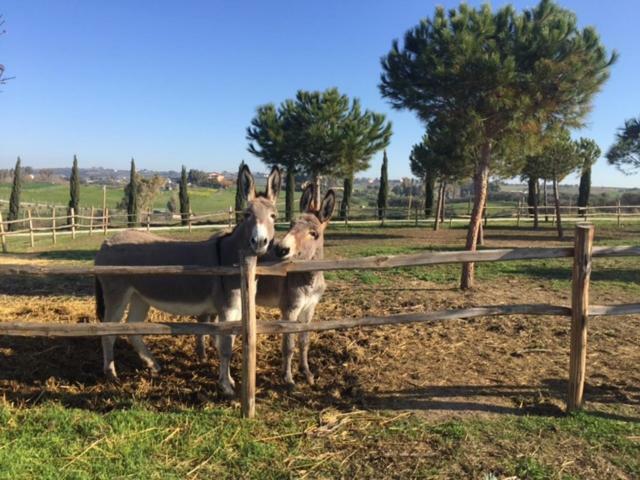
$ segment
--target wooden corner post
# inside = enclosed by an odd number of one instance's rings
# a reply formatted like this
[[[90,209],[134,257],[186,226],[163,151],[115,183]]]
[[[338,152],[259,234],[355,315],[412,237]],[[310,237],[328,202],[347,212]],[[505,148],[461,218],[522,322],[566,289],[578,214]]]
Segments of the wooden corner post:
[[[71,229],[72,239],[76,239],[76,213],[73,207],[71,208],[70,209],[70,221]]]
[[[575,240],[572,282],[572,304],[569,375],[569,387],[567,403],[567,411],[569,412],[580,409],[583,403],[583,395],[586,373],[587,330],[589,299],[589,287],[592,264],[592,250],[594,234],[594,226],[588,224],[576,225],[575,232]]]
[[[255,418],[256,373],[256,343],[257,337],[255,296],[256,298],[256,274],[257,256],[243,253],[241,257],[241,291],[242,313],[242,380],[241,401],[242,417],[247,418]]]
[[[32,213],[31,209],[27,209],[28,223],[30,240],[30,244],[31,248],[34,248],[35,244],[34,239],[34,227]]]
[[[3,253],[7,253],[7,245],[4,227],[4,224],[1,211],[0,212],[0,241],[2,245],[2,251]]]

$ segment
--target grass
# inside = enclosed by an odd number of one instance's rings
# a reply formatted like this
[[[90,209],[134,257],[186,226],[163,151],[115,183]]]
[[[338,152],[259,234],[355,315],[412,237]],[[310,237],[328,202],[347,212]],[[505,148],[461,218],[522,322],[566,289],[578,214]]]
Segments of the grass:
[[[225,211],[231,206],[235,205],[235,189],[215,189],[200,187],[189,187],[190,205],[195,214]],[[59,184],[37,183],[24,183],[21,192],[21,201],[27,203],[36,203],[40,205],[51,205],[64,206],[68,204],[69,198],[69,188],[67,184]],[[103,187],[99,185],[89,185],[83,184],[80,188],[80,207],[89,207],[101,208],[103,200]],[[107,207],[113,211],[118,203],[123,199],[124,187],[107,186]],[[165,211],[168,200],[173,196],[177,198],[177,191],[160,191],[154,200],[153,208]],[[11,184],[5,183],[0,183],[0,200],[8,201],[10,196]],[[299,192],[294,202],[297,206]],[[284,194],[279,203],[284,204]]]
[[[326,411],[318,416],[309,411],[279,412],[262,409],[260,419],[248,422],[239,419],[234,409],[223,407],[199,410],[191,409],[172,412],[156,412],[141,403],[129,409],[102,413],[63,407],[52,402],[26,409],[3,405],[0,409],[0,479],[52,478],[213,478],[293,478],[378,477],[501,478],[515,476],[522,479],[579,478],[579,468],[593,468],[603,463],[613,472],[636,478],[640,473],[640,424],[583,413],[562,418],[529,416],[519,417],[507,415],[494,419],[474,419],[432,422],[412,413],[397,415],[379,413]],[[576,457],[567,448],[584,450],[584,455]]]
[[[234,205],[235,189],[219,190],[197,187],[192,187],[189,192],[191,206],[195,214],[207,212],[226,211],[230,205]],[[69,187],[65,184],[27,183],[22,186],[21,197],[22,202],[62,206],[67,205],[69,198]],[[92,207],[101,208],[103,200],[102,185],[80,185],[80,207]],[[116,187],[108,186],[107,191],[107,206],[110,210],[114,210],[118,202],[122,200],[124,187]],[[177,197],[177,192],[160,191],[153,204],[154,209],[164,210],[168,201],[172,195]],[[0,199],[8,201],[11,189],[11,184],[0,184]]]

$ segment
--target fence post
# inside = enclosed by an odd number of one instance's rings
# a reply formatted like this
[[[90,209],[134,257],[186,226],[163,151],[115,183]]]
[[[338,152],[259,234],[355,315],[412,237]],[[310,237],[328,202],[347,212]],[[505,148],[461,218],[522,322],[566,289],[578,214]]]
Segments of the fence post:
[[[520,225],[521,209],[521,204],[522,200],[521,199],[518,201],[517,210],[517,227],[521,226]]]
[[[418,225],[418,206],[417,201],[414,207],[415,223],[416,228]]]
[[[488,222],[488,211],[486,203],[485,204],[483,209],[484,221],[484,226],[486,229]]]
[[[191,232],[192,230],[192,219],[193,213],[191,209],[192,208],[189,208],[188,219],[188,231]]]
[[[108,207],[105,207],[103,211],[103,235],[107,236],[108,222]]]
[[[2,251],[3,253],[7,253],[7,248],[6,239],[3,220],[2,213],[0,210],[0,241],[2,245]]]
[[[56,225],[57,221],[56,216],[56,208],[54,205],[52,208],[52,219],[51,223],[52,229],[52,239],[54,246],[57,242],[56,234],[56,230],[57,226]]]
[[[620,228],[621,224],[621,203],[619,198],[617,201],[617,227]]]
[[[345,216],[344,220],[345,222],[345,227],[348,227],[349,225],[349,205],[346,205],[345,208]]]
[[[35,245],[34,240],[34,234],[33,225],[32,214],[31,209],[28,209],[27,212],[29,230],[30,240],[30,245],[32,249]]]
[[[586,368],[587,331],[589,300],[589,286],[592,263],[592,249],[594,234],[594,225],[576,225],[575,232],[574,257],[572,281],[572,306],[569,381],[569,386],[567,402],[567,411],[569,412],[580,409],[583,404],[583,396]]]
[[[94,215],[95,211],[94,207],[92,205],[90,212],[90,218],[89,231],[89,235],[91,236],[93,232],[94,219]]]
[[[229,206],[228,215],[228,227],[231,228],[232,228],[233,214],[233,207],[231,206]]]
[[[147,210],[146,219],[146,230],[149,231],[150,231],[150,227],[151,213],[150,209]]]
[[[241,258],[241,291],[242,313],[242,379],[241,402],[242,417],[251,418],[255,417],[256,370],[256,306],[255,302],[256,290],[256,271],[257,257],[253,255],[248,255],[243,252]]]
[[[71,228],[72,235],[72,239],[75,239],[76,237],[76,227],[75,216],[75,212],[74,208],[70,208]]]

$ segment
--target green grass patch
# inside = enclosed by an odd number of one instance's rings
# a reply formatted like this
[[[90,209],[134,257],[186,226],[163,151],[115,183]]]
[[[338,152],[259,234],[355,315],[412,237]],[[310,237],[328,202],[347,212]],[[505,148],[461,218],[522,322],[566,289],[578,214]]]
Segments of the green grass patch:
[[[585,413],[563,417],[503,415],[499,417],[432,422],[418,414],[374,413],[353,416],[346,422],[303,410],[296,412],[262,407],[257,420],[242,420],[235,409],[224,407],[158,412],[139,404],[127,409],[101,413],[64,407],[53,402],[30,408],[0,407],[0,479],[55,478],[267,478],[331,478],[348,476],[381,478],[436,475],[449,478],[501,478],[512,475],[523,479],[580,478],[584,472],[592,474],[604,465],[614,465],[620,474],[636,479],[640,472],[640,423]]]

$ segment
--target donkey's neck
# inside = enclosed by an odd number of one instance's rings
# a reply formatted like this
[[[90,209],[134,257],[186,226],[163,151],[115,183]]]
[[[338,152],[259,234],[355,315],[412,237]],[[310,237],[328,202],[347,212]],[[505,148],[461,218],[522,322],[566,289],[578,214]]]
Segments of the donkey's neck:
[[[218,261],[220,265],[230,265],[237,264],[240,260],[240,251],[245,251],[249,249],[249,243],[250,233],[246,222],[241,222],[229,233],[219,238],[218,243]]]

